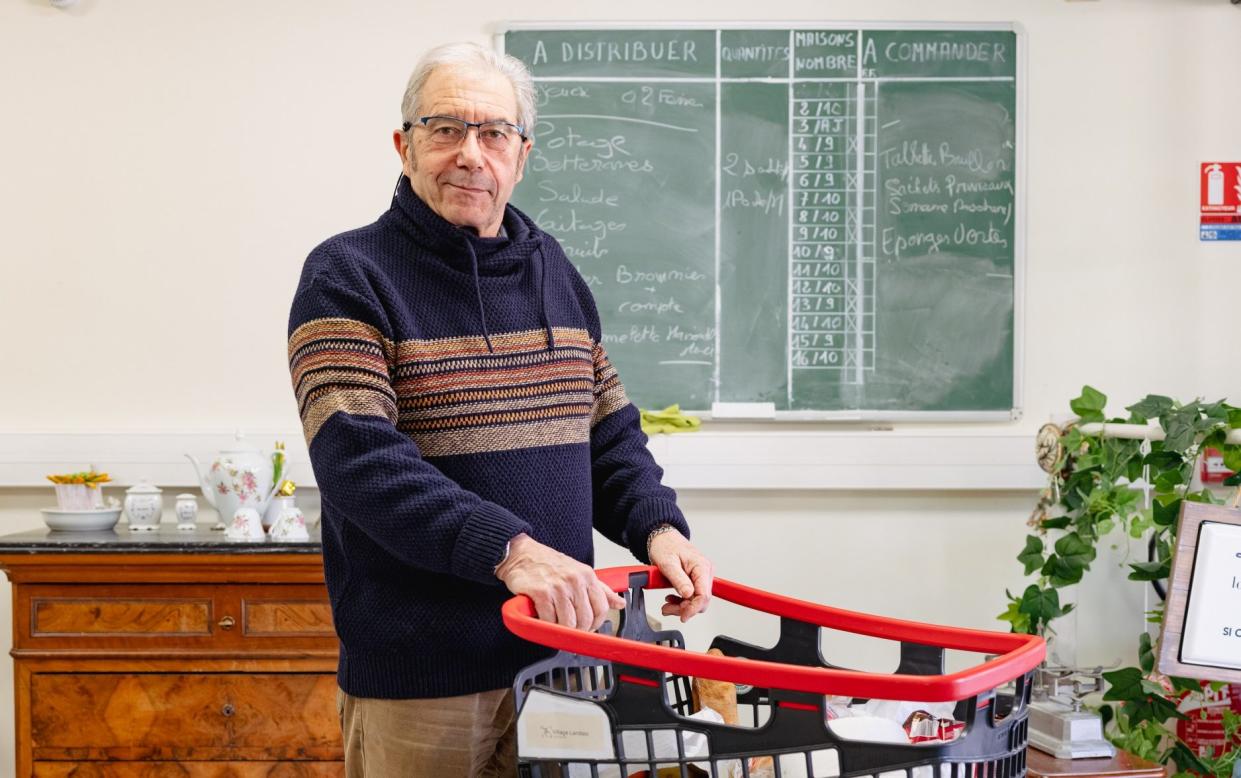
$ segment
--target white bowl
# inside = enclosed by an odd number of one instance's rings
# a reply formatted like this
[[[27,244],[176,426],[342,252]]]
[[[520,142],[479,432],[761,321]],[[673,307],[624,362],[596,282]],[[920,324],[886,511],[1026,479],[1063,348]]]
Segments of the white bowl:
[[[78,531],[105,530],[112,529],[118,522],[123,509],[118,508],[102,508],[82,510],[65,510],[46,508],[41,510],[45,522],[50,529],[61,531]]]

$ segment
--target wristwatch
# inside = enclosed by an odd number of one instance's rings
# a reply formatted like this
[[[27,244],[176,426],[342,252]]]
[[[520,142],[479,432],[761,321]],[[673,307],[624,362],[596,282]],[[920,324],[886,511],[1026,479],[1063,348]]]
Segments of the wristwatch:
[[[493,569],[493,574],[497,573],[500,566],[502,566],[509,556],[511,549],[511,540],[506,542],[502,556],[499,561]]]

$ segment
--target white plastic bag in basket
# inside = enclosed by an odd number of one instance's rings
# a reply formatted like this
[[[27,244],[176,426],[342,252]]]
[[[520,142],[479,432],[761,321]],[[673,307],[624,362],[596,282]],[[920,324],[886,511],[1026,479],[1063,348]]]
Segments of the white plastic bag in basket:
[[[678,759],[677,738],[681,736],[686,758],[700,760],[710,756],[705,733],[689,730],[664,729],[651,732],[654,755],[648,754],[645,731],[624,731],[621,738],[625,760],[637,763],[647,759]],[[723,720],[719,713],[710,708],[703,709],[686,717],[688,719],[722,724]],[[598,765],[598,778],[625,778],[626,774],[616,765]],[[590,765],[583,763],[569,763],[569,778],[591,778]],[[635,764],[625,770],[629,772],[650,769],[644,764]],[[694,765],[710,772],[710,767],[706,761],[695,761]],[[676,767],[676,763],[657,763],[657,768]],[[739,767],[736,774],[740,775]]]

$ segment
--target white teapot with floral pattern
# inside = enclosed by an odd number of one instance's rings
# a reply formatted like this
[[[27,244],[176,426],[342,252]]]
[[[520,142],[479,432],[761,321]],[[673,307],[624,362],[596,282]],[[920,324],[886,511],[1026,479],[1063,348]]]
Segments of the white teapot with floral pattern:
[[[232,448],[221,451],[205,472],[196,459],[190,453],[185,455],[195,468],[204,497],[219,512],[221,522],[230,523],[239,509],[248,508],[255,510],[261,517],[278,488],[273,483],[274,467],[272,455],[248,444],[242,433],[238,432]]]

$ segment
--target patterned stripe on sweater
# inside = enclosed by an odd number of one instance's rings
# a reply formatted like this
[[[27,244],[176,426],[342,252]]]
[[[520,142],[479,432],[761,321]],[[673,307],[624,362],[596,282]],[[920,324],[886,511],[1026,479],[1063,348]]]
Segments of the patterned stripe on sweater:
[[[628,403],[624,390],[601,345],[595,343],[584,329],[554,328],[555,348],[549,351],[544,329],[491,335],[493,351],[489,352],[484,338],[473,336],[428,340],[389,341],[371,326],[345,319],[321,319],[305,323],[294,332],[289,343],[290,365],[308,444],[330,416],[337,411],[386,417],[415,441],[425,456],[445,456],[541,446],[589,442],[591,427]]]

